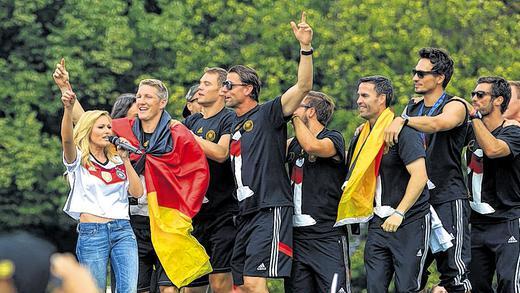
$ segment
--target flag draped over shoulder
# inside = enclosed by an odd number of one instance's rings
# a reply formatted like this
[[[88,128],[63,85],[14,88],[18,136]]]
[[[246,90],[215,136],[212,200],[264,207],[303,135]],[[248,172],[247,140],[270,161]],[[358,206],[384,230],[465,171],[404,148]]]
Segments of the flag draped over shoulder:
[[[112,122],[113,129],[116,134],[127,139],[132,145],[137,146],[145,152],[142,156],[132,154],[131,158],[138,173],[144,175],[145,179],[150,219],[151,237],[155,251],[166,273],[173,284],[179,288],[184,286],[201,276],[211,272],[212,268],[205,250],[191,234],[192,228],[192,217],[199,211],[209,183],[209,171],[206,157],[189,130],[180,123],[173,126],[169,125],[171,118],[167,112],[163,112],[160,122],[148,142],[147,146],[142,146],[145,140],[139,119],[117,119]]]
[[[373,209],[377,178],[379,173],[379,168],[385,147],[384,138],[384,132],[393,120],[394,116],[393,112],[388,108],[381,113],[372,129],[371,130],[368,120],[364,125],[359,135],[353,141],[349,151],[349,172],[347,176],[347,180],[344,185],[343,193],[339,204],[337,218],[335,226],[365,222],[371,219],[373,215]]]

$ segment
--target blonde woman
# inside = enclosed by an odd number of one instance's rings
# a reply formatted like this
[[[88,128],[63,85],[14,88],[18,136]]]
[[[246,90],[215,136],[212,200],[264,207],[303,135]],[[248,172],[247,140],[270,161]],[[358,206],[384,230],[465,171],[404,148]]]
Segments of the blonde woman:
[[[75,94],[71,91],[63,92],[62,99],[64,110],[61,132],[62,140],[64,163],[69,174],[68,179],[71,187],[71,191],[64,207],[64,211],[79,222],[77,230],[79,234],[76,250],[79,262],[89,269],[101,291],[105,291],[106,286],[107,264],[109,257],[115,274],[117,286],[117,292],[137,292],[138,263],[137,246],[134,234],[129,222],[127,193],[137,198],[143,194],[143,186],[138,176],[130,162],[128,152],[117,149],[107,141],[109,135],[113,135],[111,128],[111,119],[107,111],[86,111],[73,129],[72,114],[72,109],[76,101]]]

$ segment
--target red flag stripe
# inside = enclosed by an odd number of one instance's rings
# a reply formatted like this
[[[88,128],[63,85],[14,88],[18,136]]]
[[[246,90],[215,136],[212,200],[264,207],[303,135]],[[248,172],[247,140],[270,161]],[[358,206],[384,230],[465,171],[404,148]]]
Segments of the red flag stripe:
[[[279,251],[283,253],[292,258],[293,256],[293,249],[288,245],[282,242],[279,242],[278,248],[279,246]]]

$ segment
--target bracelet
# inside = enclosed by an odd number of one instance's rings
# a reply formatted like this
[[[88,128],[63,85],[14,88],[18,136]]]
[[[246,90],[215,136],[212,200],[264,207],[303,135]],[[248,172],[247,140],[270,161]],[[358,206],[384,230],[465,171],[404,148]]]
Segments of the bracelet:
[[[399,211],[395,209],[393,213],[394,214],[396,214],[400,216],[404,219],[405,217],[405,215]]]
[[[309,49],[311,50],[305,51],[302,50],[300,51],[301,55],[308,56],[308,55],[312,55],[314,51],[312,47]]]

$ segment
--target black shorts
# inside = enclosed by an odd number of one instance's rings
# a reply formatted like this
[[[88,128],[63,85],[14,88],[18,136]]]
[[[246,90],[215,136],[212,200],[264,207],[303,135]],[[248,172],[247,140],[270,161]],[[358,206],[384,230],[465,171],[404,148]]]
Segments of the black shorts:
[[[429,250],[424,272],[422,287],[426,285],[428,271],[427,269],[435,259],[440,278],[440,285],[447,289],[448,292],[467,292],[471,290],[471,285],[469,279],[469,269],[471,257],[471,244],[469,222],[469,218],[471,211],[468,199],[458,199],[453,201],[432,205],[439,217],[445,230],[452,235],[454,239],[452,240],[453,246],[447,250],[433,254]]]
[[[351,293],[350,284],[350,263],[348,249],[348,238],[346,233],[343,235],[331,235],[313,239],[294,239],[294,256],[291,277],[285,283],[286,292],[328,292]]]
[[[387,292],[392,278],[395,274],[394,280],[396,292],[416,292],[420,291],[422,273],[426,259],[429,244],[430,226],[430,213],[423,217],[399,227],[396,232],[384,232],[381,227],[373,225],[369,225],[367,240],[365,246],[364,258],[367,281],[367,292]]]
[[[194,229],[192,234],[206,250],[206,251],[210,257],[210,262],[212,266],[213,270],[211,274],[231,272],[231,259],[236,236],[236,228],[232,216],[230,215],[220,223],[214,224],[216,223],[206,221],[194,223]],[[209,275],[205,275],[195,280],[186,287],[194,287],[205,286],[209,284]]]
[[[150,286],[155,287],[156,284],[160,286],[174,286],[172,282],[171,282],[163,269],[155,252],[151,240],[151,233],[149,228],[133,228],[137,240],[139,261],[139,268],[137,292],[146,292],[151,290]],[[151,282],[153,275],[155,282]]]
[[[292,257],[293,253],[292,245],[293,237],[292,222],[293,208],[285,206],[283,207],[275,207],[263,209],[257,212],[243,216],[237,217],[237,234],[231,262],[234,284],[241,285],[244,283],[243,276],[250,276],[268,278],[276,278],[289,277],[291,272]]]
[[[488,292],[494,292],[492,285],[493,279],[496,271],[498,288],[497,292],[520,292],[520,219],[516,219],[505,222],[489,224],[472,224],[471,229],[471,250],[472,256],[470,270],[470,277],[473,293]]]

